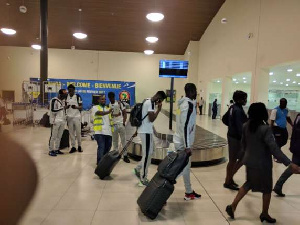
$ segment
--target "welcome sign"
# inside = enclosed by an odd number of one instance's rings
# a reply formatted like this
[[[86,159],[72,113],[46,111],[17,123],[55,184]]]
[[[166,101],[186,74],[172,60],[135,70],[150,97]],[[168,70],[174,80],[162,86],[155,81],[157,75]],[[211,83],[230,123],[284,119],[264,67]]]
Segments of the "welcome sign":
[[[59,79],[49,78],[46,85],[50,86],[53,84],[58,86],[61,88],[66,89],[71,83],[76,87],[75,92],[81,96],[83,101],[83,108],[86,110],[91,108],[93,104],[93,96],[97,96],[102,94],[106,94],[105,95],[107,99],[107,104],[109,104],[107,94],[110,92],[115,92],[116,100],[120,100],[124,101],[131,106],[135,104],[135,82],[113,81],[90,80],[68,79]],[[50,93],[50,90],[48,93],[49,98],[55,97],[58,93]],[[30,82],[39,82],[39,78],[30,78]]]

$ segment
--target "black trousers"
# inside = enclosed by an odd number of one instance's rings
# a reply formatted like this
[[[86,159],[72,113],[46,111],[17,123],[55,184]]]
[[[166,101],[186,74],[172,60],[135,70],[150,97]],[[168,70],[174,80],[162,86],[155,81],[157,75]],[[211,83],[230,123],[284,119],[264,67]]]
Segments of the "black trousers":
[[[289,166],[282,174],[276,183],[274,189],[278,190],[282,190],[283,185],[289,178],[290,177],[294,174],[293,173],[290,168]],[[300,165],[300,156],[293,154],[292,161],[294,163],[298,165],[299,167]]]
[[[202,110],[203,106],[199,106],[199,112],[201,116],[202,114]]]

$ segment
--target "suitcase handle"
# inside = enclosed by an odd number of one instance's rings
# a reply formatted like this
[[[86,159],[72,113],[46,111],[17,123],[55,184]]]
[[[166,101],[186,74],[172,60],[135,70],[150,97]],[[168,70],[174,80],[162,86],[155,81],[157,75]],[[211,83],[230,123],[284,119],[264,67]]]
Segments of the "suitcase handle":
[[[133,134],[132,136],[123,148],[121,152],[120,151],[119,156],[120,158],[129,146],[130,145],[134,138],[135,136],[136,138],[136,134]]]

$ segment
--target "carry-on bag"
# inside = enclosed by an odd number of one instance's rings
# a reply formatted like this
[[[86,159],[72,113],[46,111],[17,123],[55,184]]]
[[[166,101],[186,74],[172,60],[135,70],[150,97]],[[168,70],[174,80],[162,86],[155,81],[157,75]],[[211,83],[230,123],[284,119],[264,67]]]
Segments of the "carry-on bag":
[[[70,147],[69,140],[69,130],[67,129],[66,128],[63,132],[63,134],[61,138],[60,145],[60,149],[62,149]]]
[[[128,147],[132,141],[136,134],[134,134],[123,148],[121,152],[119,153],[117,150],[111,151],[104,155],[101,160],[97,166],[95,170],[95,174],[99,176],[100,179],[103,179],[111,174],[112,171],[121,158],[122,155]]]
[[[160,176],[166,179],[175,184],[177,176],[181,173],[188,163],[189,161],[189,155],[186,151],[182,150],[183,151],[175,151],[168,154],[158,166],[157,170]]]
[[[173,184],[166,179],[161,177],[157,172],[154,177],[152,179],[149,184],[144,190],[138,199],[137,202],[140,208],[144,215],[152,220],[156,218],[158,214],[166,203],[168,199],[174,191],[174,184]]]

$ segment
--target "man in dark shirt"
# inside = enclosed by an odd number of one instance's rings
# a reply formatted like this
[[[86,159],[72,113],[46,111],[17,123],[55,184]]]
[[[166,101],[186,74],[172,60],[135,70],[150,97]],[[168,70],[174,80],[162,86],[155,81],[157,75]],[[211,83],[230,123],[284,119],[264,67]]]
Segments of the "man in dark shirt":
[[[290,145],[290,150],[293,154],[292,158],[292,162],[297,165],[300,166],[300,113],[299,113],[296,118],[294,122],[291,140]],[[282,187],[283,185],[290,176],[292,176],[293,172],[292,172],[291,168],[288,167],[283,173],[277,181],[273,190],[279,197],[285,197],[285,194],[282,193]]]
[[[216,119],[218,109],[217,100],[216,98],[214,102],[213,101],[212,110],[212,119]]]
[[[229,112],[228,131],[227,135],[228,143],[229,157],[229,161],[227,167],[227,172],[225,182],[223,186],[226,188],[233,190],[239,190],[238,186],[233,180],[234,175],[242,165],[239,159],[241,158],[241,144],[242,132],[243,124],[247,121],[247,117],[244,111],[242,106],[244,106],[247,102],[247,93],[240,91],[236,91],[233,95],[233,99],[235,103],[229,108]]]

